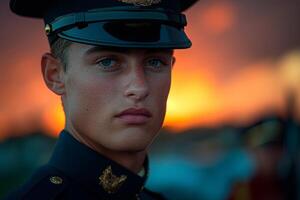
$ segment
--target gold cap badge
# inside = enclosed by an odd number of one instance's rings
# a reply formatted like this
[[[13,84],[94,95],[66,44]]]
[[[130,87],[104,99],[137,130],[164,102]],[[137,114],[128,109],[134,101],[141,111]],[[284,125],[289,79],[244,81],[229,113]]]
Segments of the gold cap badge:
[[[156,4],[158,4],[162,1],[160,0],[118,0],[124,3],[135,4],[133,5],[140,6],[150,6]]]
[[[107,193],[112,194],[117,192],[117,191],[123,184],[126,181],[127,177],[128,176],[122,175],[119,177],[113,174],[111,166],[110,166],[103,171],[101,176],[99,177],[100,183],[99,183]]]

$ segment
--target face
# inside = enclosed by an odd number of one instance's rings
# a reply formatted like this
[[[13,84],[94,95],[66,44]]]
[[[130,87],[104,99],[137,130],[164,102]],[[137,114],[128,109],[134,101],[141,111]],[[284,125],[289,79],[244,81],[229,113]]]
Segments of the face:
[[[66,115],[66,129],[78,136],[83,140],[97,148],[103,148],[118,151],[143,151],[149,146],[162,126],[165,115],[167,98],[169,93],[171,80],[171,73],[173,62],[173,52],[169,50],[110,49],[75,43],[69,47],[67,69],[63,76],[65,91],[62,97]]]

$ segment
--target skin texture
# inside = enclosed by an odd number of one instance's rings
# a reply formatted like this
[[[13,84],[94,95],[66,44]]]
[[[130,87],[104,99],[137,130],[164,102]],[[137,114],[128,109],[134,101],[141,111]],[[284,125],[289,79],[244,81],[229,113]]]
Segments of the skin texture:
[[[63,66],[58,59],[54,58],[51,54],[47,53],[43,55],[41,63],[43,76],[46,84],[50,90],[61,96],[66,116],[66,124],[65,129],[69,131],[77,140],[134,172],[138,172],[141,168],[145,158],[147,149],[157,135],[162,126],[166,110],[166,104],[170,88],[172,67],[174,63],[173,50],[125,49],[102,48],[89,45],[74,43],[69,47],[67,55],[67,70],[63,71]],[[121,120],[116,115],[129,108],[134,108],[138,109],[143,108],[147,109],[152,115],[145,123],[140,124],[128,123]]]

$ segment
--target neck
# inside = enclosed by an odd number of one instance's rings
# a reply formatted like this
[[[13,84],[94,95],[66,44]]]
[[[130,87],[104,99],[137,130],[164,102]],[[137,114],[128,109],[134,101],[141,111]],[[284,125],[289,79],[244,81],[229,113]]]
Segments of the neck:
[[[146,157],[146,153],[144,152],[139,152],[135,153],[129,152],[108,152],[106,153],[98,152],[105,156],[121,165],[122,166],[137,174],[139,172],[142,170],[144,162]]]
[[[109,149],[99,144],[95,144],[90,140],[85,137],[82,136],[82,134],[79,134],[71,129],[65,128],[76,140],[92,149],[102,155],[112,160],[122,166],[126,168],[134,173],[137,173],[141,171],[147,154],[146,150],[142,151],[121,151]]]

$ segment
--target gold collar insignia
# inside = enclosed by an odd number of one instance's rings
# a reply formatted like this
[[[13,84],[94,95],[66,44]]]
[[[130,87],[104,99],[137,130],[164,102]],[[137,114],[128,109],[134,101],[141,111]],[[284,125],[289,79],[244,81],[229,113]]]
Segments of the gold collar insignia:
[[[122,2],[124,3],[135,4],[133,5],[140,6],[150,6],[155,4],[159,4],[162,0],[117,0]]]
[[[117,192],[117,191],[123,184],[126,181],[127,177],[128,176],[122,175],[119,177],[113,174],[111,166],[110,166],[103,171],[101,176],[99,177],[100,183],[99,183],[107,193],[112,194]]]

